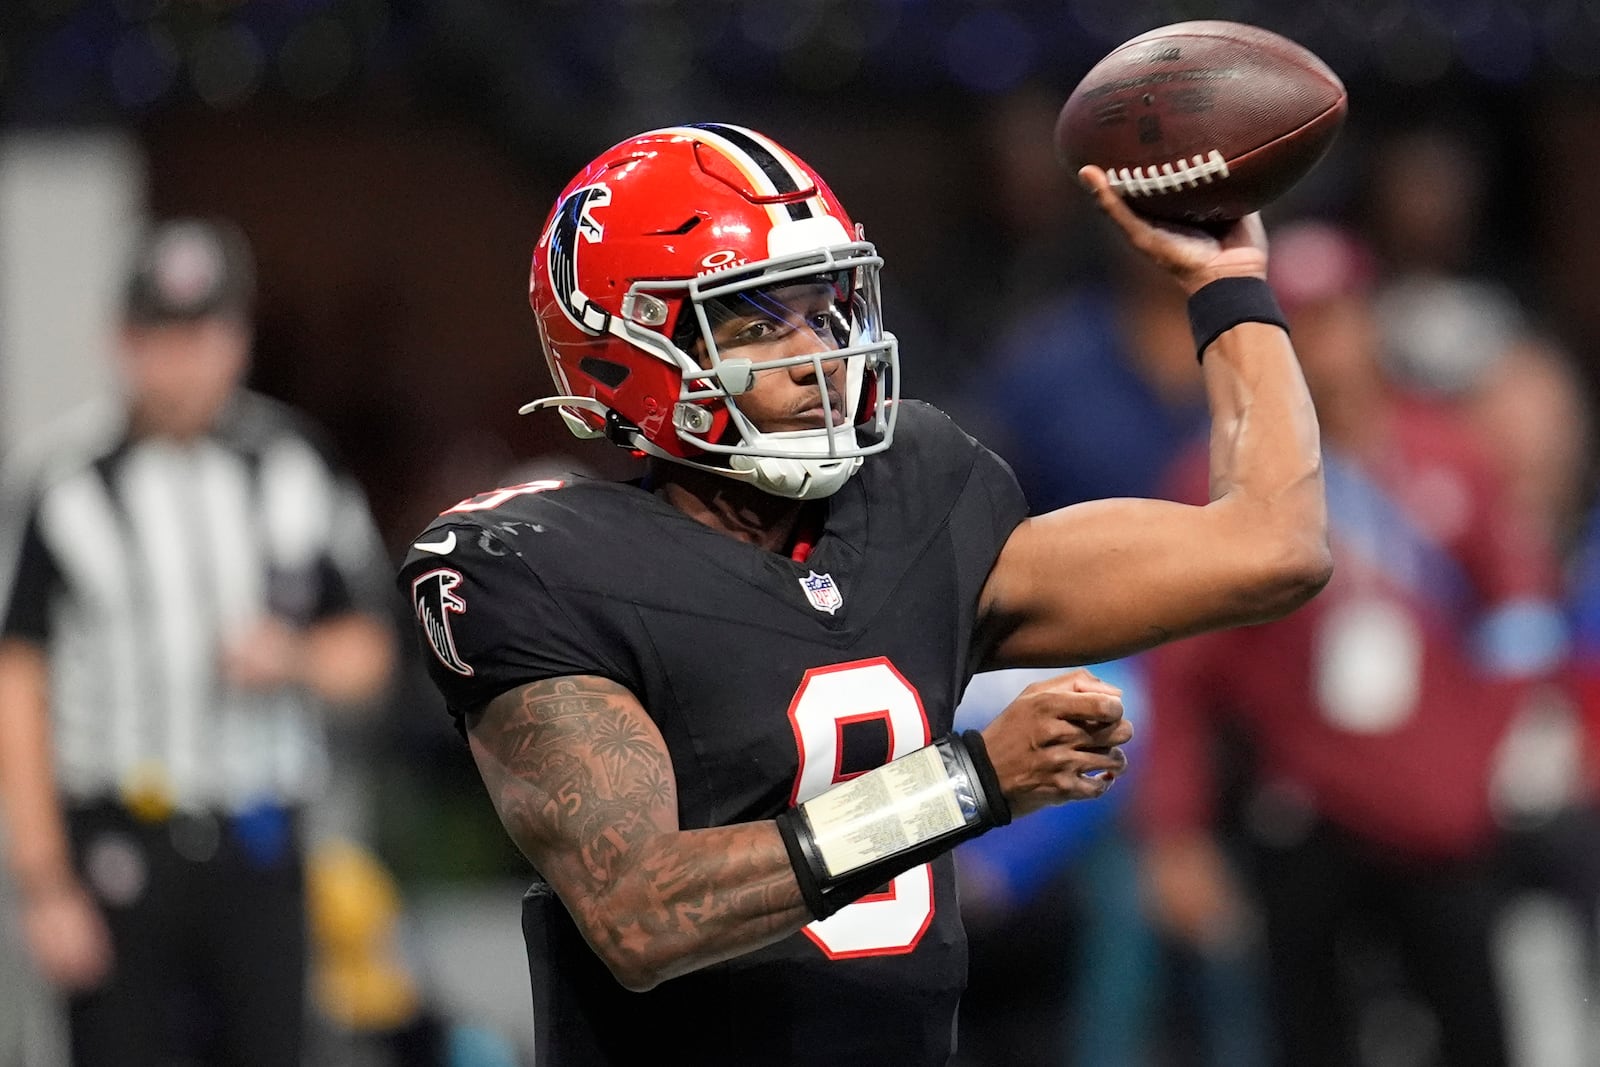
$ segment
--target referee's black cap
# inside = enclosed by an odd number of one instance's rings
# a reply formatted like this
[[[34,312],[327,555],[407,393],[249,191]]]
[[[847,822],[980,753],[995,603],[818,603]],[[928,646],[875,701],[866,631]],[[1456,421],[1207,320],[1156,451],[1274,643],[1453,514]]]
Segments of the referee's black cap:
[[[133,324],[151,324],[194,320],[215,315],[247,318],[252,311],[255,294],[255,272],[250,248],[243,231],[231,222],[211,219],[183,218],[158,223],[145,232],[136,249],[125,290],[125,318]]]

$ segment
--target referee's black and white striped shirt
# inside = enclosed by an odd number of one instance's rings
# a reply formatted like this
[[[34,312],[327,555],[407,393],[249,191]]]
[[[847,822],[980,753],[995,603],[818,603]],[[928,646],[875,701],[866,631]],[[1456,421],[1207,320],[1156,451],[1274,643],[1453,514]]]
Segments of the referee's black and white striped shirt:
[[[271,612],[298,626],[353,610],[388,618],[388,565],[359,489],[331,465],[289,410],[261,396],[241,392],[214,433],[190,443],[129,437],[125,414],[110,407],[85,409],[9,458],[0,533],[0,635],[37,642],[48,653],[59,787],[71,803],[116,799],[132,782],[156,779],[177,809],[240,811],[264,803],[294,804],[310,798],[322,783],[327,763],[316,701],[297,687],[263,694],[230,687],[219,673],[221,644]]]

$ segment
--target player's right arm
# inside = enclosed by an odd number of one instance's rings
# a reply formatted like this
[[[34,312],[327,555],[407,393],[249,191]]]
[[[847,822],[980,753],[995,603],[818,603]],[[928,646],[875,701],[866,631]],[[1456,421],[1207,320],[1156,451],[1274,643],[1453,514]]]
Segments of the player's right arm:
[[[666,744],[652,720],[627,688],[595,676],[568,676],[526,684],[495,699],[466,719],[471,750],[502,822],[512,839],[557,892],[594,950],[626,988],[645,991],[663,980],[760,948],[797,930],[811,920],[775,821],[688,831],[679,829],[674,772]]]
[[[698,830],[679,828],[674,772],[667,746],[650,716],[626,687],[596,676],[565,676],[519,686],[465,717],[470,747],[492,801],[509,835],[559,895],[592,948],[624,986],[635,991],[778,941],[813,920],[776,821],[769,820]],[[1132,737],[1117,691],[1082,670],[1031,686],[984,731],[997,780],[1014,815],[1101,794],[1126,764],[1119,746]]]
[[[516,521],[547,528],[537,540],[519,542],[509,531],[506,503],[559,488],[553,481],[506,488],[465,501],[425,533],[401,568],[399,583],[412,601],[431,676],[462,723],[482,779],[508,835],[555,890],[593,949],[624,987],[642,991],[670,978],[767,945],[798,929],[811,919],[775,821],[691,831],[680,830],[674,768],[664,739],[627,680],[633,677],[627,646],[607,597],[589,594],[582,577],[590,561],[581,536],[557,541],[568,505],[518,513]],[[580,577],[553,592],[538,574],[543,569]],[[497,511],[500,528],[455,516]]]

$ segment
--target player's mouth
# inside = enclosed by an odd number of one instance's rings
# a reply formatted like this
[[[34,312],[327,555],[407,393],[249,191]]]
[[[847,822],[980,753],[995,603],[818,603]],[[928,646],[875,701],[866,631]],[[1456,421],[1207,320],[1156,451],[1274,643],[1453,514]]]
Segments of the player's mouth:
[[[813,405],[794,414],[791,418],[798,429],[815,429],[828,427],[831,417],[831,426],[836,427],[847,425],[846,417],[841,401],[830,392],[829,404],[826,409],[820,405]]]

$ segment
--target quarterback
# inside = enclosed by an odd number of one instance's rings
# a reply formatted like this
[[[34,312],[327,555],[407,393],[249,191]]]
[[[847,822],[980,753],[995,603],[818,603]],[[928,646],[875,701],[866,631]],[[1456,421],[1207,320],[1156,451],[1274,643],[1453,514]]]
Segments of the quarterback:
[[[1105,500],[1032,517],[1007,465],[935,409],[899,396],[898,346],[881,321],[878,254],[818,174],[770,138],[742,127],[706,123],[639,134],[600,154],[560,195],[533,252],[531,301],[557,394],[526,407],[554,410],[580,438],[602,438],[648,458],[640,481],[533,482],[472,496],[441,515],[417,540],[402,569],[434,679],[464,731],[498,816],[537,873],[523,904],[539,1063],[573,1067],[668,1059],[699,1064],[939,1065],[949,1060],[967,960],[949,849],[1045,806],[1103,794],[1123,767],[1129,727],[1116,690],[1080,668],[1028,688],[982,732],[952,733],[952,712],[973,673],[1006,666],[1087,665],[1194,632],[1278,617],[1313,595],[1331,574],[1316,419],[1265,277],[1265,235],[1253,215],[1218,236],[1157,227],[1129,212],[1094,168],[1081,175],[1104,213],[1187,292],[1213,417],[1211,502],[1201,507],[1154,500]],[[1095,397],[1060,396],[1066,409]]]

